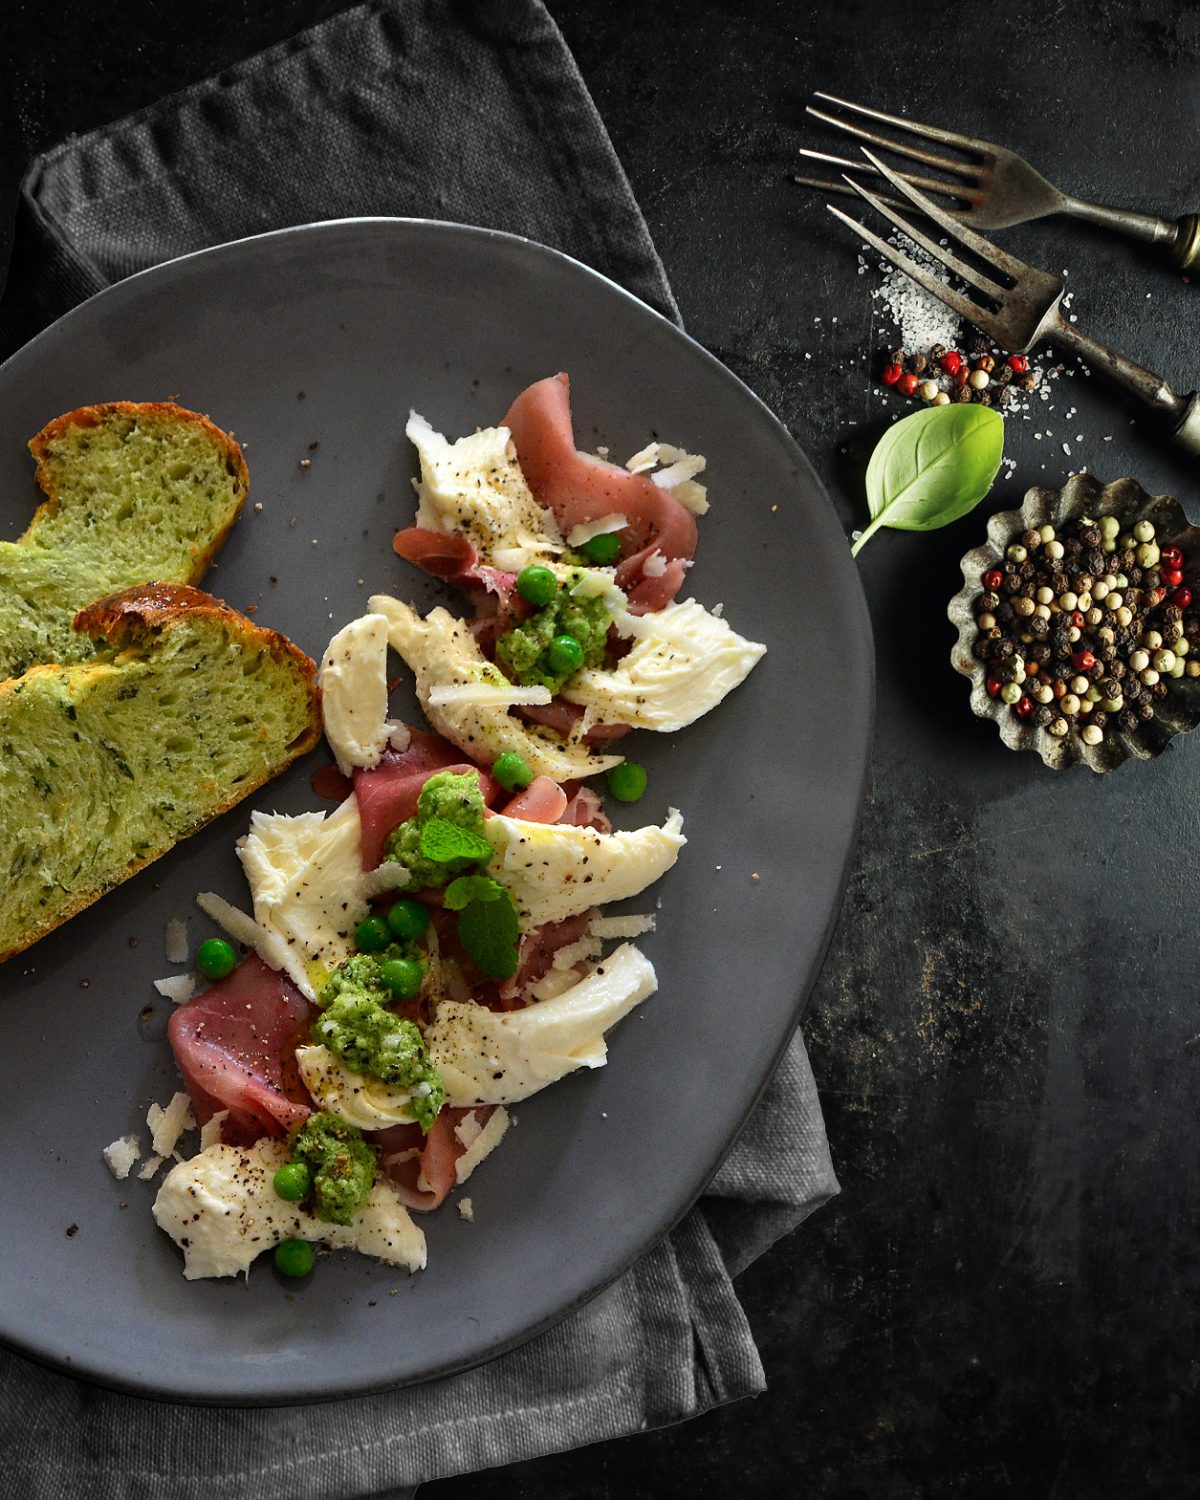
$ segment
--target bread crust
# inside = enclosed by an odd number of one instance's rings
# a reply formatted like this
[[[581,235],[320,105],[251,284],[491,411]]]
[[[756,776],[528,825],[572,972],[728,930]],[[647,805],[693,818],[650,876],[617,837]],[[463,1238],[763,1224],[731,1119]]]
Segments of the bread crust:
[[[95,890],[82,894],[75,902],[0,955],[0,964],[29,948],[40,939],[263,786],[317,743],[323,731],[316,663],[282,634],[257,625],[222,601],[189,585],[151,583],[132,587],[89,604],[75,616],[74,628],[123,649],[115,663],[91,662],[65,667],[49,664],[36,666],[20,678],[0,681],[0,700],[40,674],[69,672],[83,677],[94,672],[118,670],[122,656],[136,654],[139,642],[155,631],[163,630],[198,613],[220,621],[251,649],[263,649],[290,665],[308,689],[308,723],[303,733],[290,743],[280,764],[253,782],[240,784],[236,792],[219,802],[169,844],[133,860]]]
[[[76,428],[98,427],[110,415],[167,417],[196,426],[205,432],[222,452],[237,491],[237,504],[227,523],[194,558],[187,582],[192,585],[201,579],[241,515],[249,490],[249,475],[241,448],[232,435],[219,428],[206,416],[168,401],[144,403],[118,401],[85,406],[56,417],[27,443],[35,462],[35,481],[47,498],[35,511],[19,543],[31,538],[40,521],[57,513],[62,502],[49,476],[50,445]]]

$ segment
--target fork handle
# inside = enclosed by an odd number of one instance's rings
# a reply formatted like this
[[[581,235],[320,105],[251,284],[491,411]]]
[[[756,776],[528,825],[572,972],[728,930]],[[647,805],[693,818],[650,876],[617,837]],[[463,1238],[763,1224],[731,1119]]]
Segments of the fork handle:
[[[1200,217],[1195,214],[1184,215],[1173,221],[1136,211],[1113,208],[1077,198],[1068,198],[1062,210],[1081,219],[1120,231],[1132,237],[1159,247],[1178,268],[1185,271],[1200,269]]]
[[[1176,393],[1163,377],[1119,353],[1065,321],[1060,312],[1057,324],[1048,330],[1050,339],[1084,359],[1090,367],[1105,375],[1172,423],[1172,438],[1189,453],[1200,456],[1200,394],[1194,392],[1185,397]]]

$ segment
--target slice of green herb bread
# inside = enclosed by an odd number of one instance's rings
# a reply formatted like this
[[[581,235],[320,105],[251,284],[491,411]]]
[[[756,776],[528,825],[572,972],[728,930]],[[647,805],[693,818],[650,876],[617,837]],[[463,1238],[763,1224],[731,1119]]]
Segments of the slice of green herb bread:
[[[0,682],[0,961],[20,951],[276,775],[319,739],[321,720],[314,662],[282,636],[255,625],[219,601],[187,586],[151,584],[98,600],[78,615],[75,625],[97,644],[97,657],[81,664],[36,666],[20,678]]]
[[[205,417],[170,403],[119,402],[86,407],[58,417],[30,441],[38,484],[47,497],[17,541],[0,543],[0,678],[18,676],[34,664],[79,662],[93,654],[91,640],[71,628],[75,613],[99,597],[144,581],[197,583],[239,515],[248,490],[248,477],[240,446]]]

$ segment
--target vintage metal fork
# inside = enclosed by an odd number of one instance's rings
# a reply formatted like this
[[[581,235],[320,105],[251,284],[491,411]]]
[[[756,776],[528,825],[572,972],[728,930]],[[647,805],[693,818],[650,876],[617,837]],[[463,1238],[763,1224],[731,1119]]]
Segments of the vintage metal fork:
[[[1173,438],[1192,454],[1200,454],[1200,395],[1194,392],[1185,398],[1175,393],[1163,378],[1080,331],[1063,317],[1060,309],[1064,282],[1017,259],[978,234],[935,203],[863,147],[863,154],[871,165],[899,192],[987,269],[966,262],[952,249],[937,242],[879,197],[846,175],[850,188],[985,300],[981,303],[954,288],[831,204],[826,207],[924,288],[1008,351],[1027,351],[1044,337],[1071,351],[1172,422]]]
[[[1005,148],[974,138],[875,110],[819,92],[816,97],[838,107],[970,155],[972,160],[955,159],[876,132],[810,105],[808,114],[861,140],[948,174],[951,180],[904,173],[906,181],[952,201],[952,211],[978,229],[999,229],[1061,212],[1114,229],[1157,246],[1182,270],[1200,269],[1200,216],[1189,213],[1172,222],[1149,214],[1099,205],[1061,192],[1019,156]],[[801,155],[845,169],[865,171],[864,164],[806,148]],[[844,193],[850,190],[843,184],[805,176],[795,176],[796,183]]]

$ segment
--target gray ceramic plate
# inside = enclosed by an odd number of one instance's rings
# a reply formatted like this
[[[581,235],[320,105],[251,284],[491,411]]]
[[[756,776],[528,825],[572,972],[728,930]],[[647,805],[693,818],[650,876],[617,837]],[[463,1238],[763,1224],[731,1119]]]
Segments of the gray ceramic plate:
[[[498,420],[525,383],[563,368],[571,372],[579,443],[628,456],[654,433],[708,456],[712,502],[688,589],[771,650],[747,684],[698,726],[676,738],[640,735],[635,753],[650,767],[649,795],[617,818],[625,826],[683,808],[690,845],[661,888],[660,930],[644,943],[660,974],[660,992],[614,1034],[608,1068],[571,1079],[518,1108],[519,1127],[470,1185],[475,1223],[449,1208],[427,1220],[429,1270],[411,1280],[363,1257],[325,1256],[305,1284],[283,1284],[266,1261],[244,1282],[185,1283],[178,1253],[151,1221],[152,1184],[113,1181],[99,1155],[177,1086],[164,1029],[170,1007],[150,987],[164,973],[163,924],[189,912],[192,942],[212,931],[191,902],[206,887],[246,904],[233,844],[254,805],[293,813],[318,805],[308,786],[320,752],[2,969],[5,1161],[0,1210],[0,1336],[22,1351],[78,1374],[136,1392],[207,1401],[276,1403],[341,1396],[447,1373],[493,1356],[555,1321],[620,1274],[680,1218],[711,1176],[763,1086],[814,980],[836,915],[862,796],[873,706],[873,650],[863,596],[838,522],[803,454],[760,402],[705,351],[617,286],[548,249],[496,233],[423,222],[361,219],[285,231],[190,256],[127,280],[65,317],[0,369],[0,536],[16,536],[37,500],[24,442],[52,416],[88,402],[174,397],[237,432],[251,469],[251,503],[204,585],[313,653],[379,589],[430,604],[436,587],[391,553],[390,536],[413,515],[412,458],[401,429],[411,405],[450,435]],[[812,711],[797,661],[839,663],[835,693]]]

